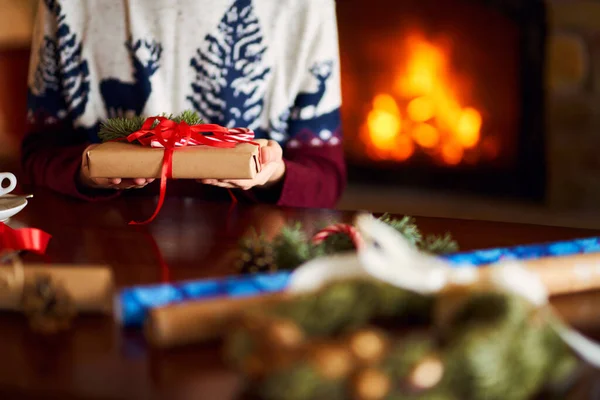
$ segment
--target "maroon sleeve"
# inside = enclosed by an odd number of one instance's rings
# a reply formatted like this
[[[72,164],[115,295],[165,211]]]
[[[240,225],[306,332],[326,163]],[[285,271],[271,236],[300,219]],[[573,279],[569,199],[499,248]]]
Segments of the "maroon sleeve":
[[[23,170],[29,183],[38,186],[46,187],[60,193],[84,200],[110,199],[119,194],[114,190],[94,190],[81,187],[78,183],[78,179],[83,152],[89,144],[80,140],[69,143],[64,140],[71,135],[62,135],[49,131],[43,132],[31,131],[25,137],[22,143],[21,156]]]
[[[334,208],[345,188],[346,180],[346,168],[342,145],[315,147],[287,150],[284,160],[286,167],[286,172],[281,189],[281,195],[276,204],[282,206],[322,208]]]
[[[325,145],[318,147],[287,148],[284,152],[284,159],[286,170],[284,177],[280,183],[267,189],[256,188],[251,191],[238,193],[249,200],[274,204],[285,207],[334,208],[346,186],[346,167],[342,145]]]

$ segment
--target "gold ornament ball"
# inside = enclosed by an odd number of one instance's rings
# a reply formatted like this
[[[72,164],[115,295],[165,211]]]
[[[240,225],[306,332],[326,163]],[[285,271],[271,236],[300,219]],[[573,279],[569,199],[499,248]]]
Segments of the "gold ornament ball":
[[[386,341],[383,335],[373,330],[365,330],[354,334],[350,339],[350,347],[353,354],[359,360],[366,362],[375,362],[383,356],[386,346]]]
[[[268,332],[266,336],[267,342],[279,347],[291,348],[296,347],[303,343],[305,337],[302,331],[298,325],[292,321],[275,321],[268,328]]]
[[[354,384],[354,388],[355,398],[358,400],[380,400],[385,398],[391,390],[391,383],[389,377],[381,371],[373,368],[369,368],[360,372],[356,377]]]
[[[351,371],[353,367],[352,358],[349,352],[341,346],[337,345],[322,345],[312,350],[312,358],[317,370],[319,371],[322,376],[328,379],[338,379],[348,375]]]

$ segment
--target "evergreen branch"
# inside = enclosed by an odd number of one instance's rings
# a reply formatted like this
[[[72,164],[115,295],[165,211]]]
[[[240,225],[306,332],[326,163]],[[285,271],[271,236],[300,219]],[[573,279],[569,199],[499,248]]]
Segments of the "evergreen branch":
[[[174,121],[178,123],[182,122],[183,121],[187,123],[189,125],[198,125],[203,123],[202,119],[195,111],[191,110],[185,110],[179,115],[171,119]]]
[[[285,226],[273,241],[261,243],[265,246],[272,248],[275,263],[278,270],[292,270],[311,259],[355,250],[355,246],[350,237],[343,233],[336,233],[329,236],[322,242],[316,245],[307,237],[301,223],[298,222],[292,225]],[[458,251],[458,244],[449,233],[441,236],[435,235],[428,235],[424,238],[412,217],[406,216],[400,219],[393,218],[386,213],[379,219],[400,233],[411,245],[421,251],[436,255],[446,254]],[[332,221],[319,221],[315,227],[318,232],[330,225]]]
[[[145,119],[141,116],[137,116],[132,118],[111,118],[101,124],[98,136],[103,142],[124,138],[141,128]]]
[[[390,215],[386,213],[378,219],[389,225],[405,237],[406,240],[411,244],[418,247],[422,243],[423,237],[418,227],[415,222],[414,218],[409,216],[405,216],[399,220],[391,217]]]
[[[120,117],[114,118],[110,118],[101,124],[98,136],[102,142],[110,141],[124,138],[141,129],[146,117],[140,116],[135,116],[130,118],[124,118]],[[190,125],[195,125],[202,124],[203,120],[195,111],[187,110],[176,116],[172,114],[162,113],[161,116],[179,123],[183,121]],[[154,127],[159,123],[156,120],[152,127]]]
[[[311,258],[312,252],[311,246],[302,228],[301,222],[293,225],[284,227],[278,236],[274,239],[273,244],[275,256],[275,262],[278,268],[282,270],[290,270],[300,265]]]
[[[447,299],[443,296],[425,296],[381,282],[355,279],[333,282],[316,291],[287,298],[267,306],[254,307],[244,311],[226,339],[227,360],[248,378],[249,397],[265,400],[293,399],[297,400],[363,398],[356,382],[365,366],[379,373],[382,381],[388,383],[385,399],[423,399],[522,400],[533,398],[565,398],[565,391],[581,364],[570,348],[553,329],[552,321],[540,316],[541,311],[520,296],[492,291],[474,291],[461,294],[461,301],[439,313],[440,305]],[[443,372],[438,381],[424,387],[415,384],[413,372],[416,366],[436,360]],[[371,350],[369,361],[354,362],[352,357],[339,355],[357,354],[360,349]],[[333,365],[340,365],[334,382],[342,388],[338,391],[331,391]],[[258,370],[247,366],[258,358],[268,367]],[[355,338],[369,336],[371,346],[358,346]],[[316,350],[321,357],[312,357]],[[281,352],[286,355],[282,363]]]
[[[435,235],[428,235],[423,241],[420,246],[421,250],[429,253],[441,255],[442,254],[447,254],[457,252],[459,248],[458,244],[449,233],[447,233],[441,236]]]

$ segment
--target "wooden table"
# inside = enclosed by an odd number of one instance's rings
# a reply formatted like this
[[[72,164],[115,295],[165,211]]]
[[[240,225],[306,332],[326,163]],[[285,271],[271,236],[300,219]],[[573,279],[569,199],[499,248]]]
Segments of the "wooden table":
[[[142,228],[126,225],[133,218],[140,219],[153,211],[155,199],[131,198],[108,202],[84,203],[41,191],[11,223],[24,224],[43,229],[53,235],[48,251],[49,260],[56,263],[93,263],[108,264],[114,267],[117,284],[121,286],[159,282],[164,274],[157,259],[160,252],[169,267],[170,279],[175,280],[225,275],[233,272],[229,255],[241,236],[253,229],[273,235],[286,221],[298,220],[310,227],[319,220],[349,221],[353,213],[321,210],[284,209],[269,206],[239,207],[229,210],[229,204],[210,204],[191,199],[168,199],[158,219],[150,225]],[[30,333],[22,316],[3,313],[0,317],[0,399],[18,398],[173,399],[200,399],[215,400],[235,398],[240,388],[240,380],[220,362],[218,344],[188,347],[166,352],[153,351],[148,348],[139,332],[124,332],[108,318],[81,317],[77,320],[72,331],[57,338],[40,338]],[[568,239],[600,235],[597,231],[445,219],[416,218],[424,232],[436,233],[452,232],[464,250]],[[590,310],[600,310],[600,295],[588,294],[556,300],[555,304],[565,313],[581,315],[576,324],[594,337],[599,332],[600,318],[589,318]],[[578,398],[589,398],[590,386],[585,386],[585,394],[579,393]]]

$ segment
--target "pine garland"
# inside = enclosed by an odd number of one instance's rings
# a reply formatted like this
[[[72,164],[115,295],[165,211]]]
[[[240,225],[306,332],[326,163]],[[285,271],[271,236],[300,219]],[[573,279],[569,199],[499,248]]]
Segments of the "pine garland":
[[[403,235],[406,240],[414,246],[425,252],[433,254],[446,254],[455,252],[459,250],[458,244],[448,232],[441,236],[435,235],[429,235],[423,236],[413,217],[407,216],[400,219],[394,219],[389,214],[385,214],[379,218],[382,221],[387,223]]]
[[[519,400],[529,399],[548,387],[558,387],[575,373],[579,361],[552,328],[552,319],[541,317],[548,309],[538,309],[521,297],[492,291],[466,293],[461,304],[448,319],[441,321],[435,309],[447,302],[443,295],[425,296],[377,281],[350,280],[332,283],[317,292],[293,297],[266,308],[247,310],[226,340],[227,360],[248,377],[248,391],[255,398],[267,400],[360,399],[399,399],[424,400],[428,399]],[[428,373],[415,374],[416,368],[433,364]],[[372,396],[374,391],[382,396]]]
[[[415,222],[414,218],[409,216],[405,216],[400,219],[394,219],[387,213],[379,218],[381,221],[386,223],[395,229],[404,236],[405,239],[414,246],[419,247],[423,240],[423,236]]]
[[[139,116],[125,118],[121,117],[111,118],[105,121],[101,124],[98,136],[102,142],[112,141],[124,138],[142,128],[142,126],[147,117]],[[195,111],[187,110],[178,115],[164,113],[159,116],[165,117],[179,123],[184,121],[189,125],[196,125],[201,124],[204,122]],[[159,123],[156,121],[153,126],[154,127]]]
[[[333,234],[320,243],[315,245],[306,234],[303,225],[298,222],[284,227],[270,244],[254,235],[249,238],[244,238],[239,247],[239,257],[247,257],[249,247],[272,246],[276,266],[278,270],[292,270],[310,259],[354,250],[355,246],[346,234]],[[423,235],[412,217],[406,216],[397,220],[386,213],[379,219],[391,226],[404,236],[409,243],[421,251],[433,254],[445,254],[458,251],[458,244],[448,232],[442,236],[432,235]],[[249,272],[253,270],[260,270],[260,268],[253,268],[251,260],[244,259],[245,265],[251,266],[241,272]],[[261,244],[253,242],[261,240]],[[237,264],[242,264],[238,259]]]
[[[458,243],[454,240],[450,233],[448,232],[441,236],[435,235],[430,235],[426,236],[419,246],[423,251],[433,254],[447,254],[457,252],[459,249]]]
[[[273,245],[275,256],[275,262],[278,268],[282,270],[290,270],[305,262],[313,257],[314,248],[311,245],[300,223],[296,223],[284,227],[280,233],[274,240]]]

